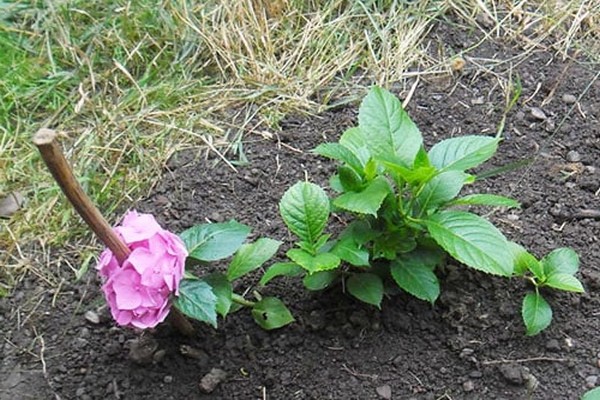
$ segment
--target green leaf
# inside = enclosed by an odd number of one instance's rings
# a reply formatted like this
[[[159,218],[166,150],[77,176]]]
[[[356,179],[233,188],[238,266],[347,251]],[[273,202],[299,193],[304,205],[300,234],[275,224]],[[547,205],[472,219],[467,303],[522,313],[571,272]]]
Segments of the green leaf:
[[[351,222],[342,232],[339,237],[342,239],[350,238],[359,245],[363,245],[372,240],[376,238],[378,234],[371,226],[366,220],[362,220],[358,219]]]
[[[340,144],[350,150],[356,157],[360,162],[361,166],[365,166],[371,157],[370,152],[368,148],[367,142],[362,131],[359,127],[353,127],[346,130],[342,135],[339,141]]]
[[[365,178],[367,181],[371,181],[377,176],[378,170],[378,165],[377,163],[373,158],[369,159],[364,168],[364,172]]]
[[[339,179],[344,191],[359,191],[362,189],[363,183],[361,176],[353,169],[348,166],[339,166],[338,171]]]
[[[414,164],[413,168],[423,168],[432,167],[432,165],[429,159],[428,153],[427,152],[423,146],[421,146],[415,158]]]
[[[470,267],[492,274],[507,276],[511,276],[513,272],[513,261],[510,255],[506,238],[495,226],[488,221],[474,214],[460,211],[444,211],[433,215],[424,221],[430,234],[436,242],[454,258]]]
[[[267,238],[262,238],[253,243],[244,244],[234,256],[227,270],[227,278],[232,281],[258,268],[275,254],[282,242]]]
[[[350,276],[346,281],[346,287],[349,293],[358,299],[366,303],[374,305],[380,308],[380,305],[383,298],[384,287],[381,278],[377,275],[369,273],[358,273]]]
[[[210,285],[213,293],[217,297],[216,310],[222,317],[225,317],[229,312],[231,308],[233,291],[231,283],[223,273],[211,273],[201,279]]]
[[[581,293],[585,292],[585,291],[581,283],[577,278],[570,274],[566,273],[555,272],[547,277],[546,281],[544,282],[545,286],[548,286],[556,289],[573,292]]]
[[[600,400],[600,387],[598,387],[596,388],[591,390],[585,393],[581,399],[582,400]]]
[[[486,136],[481,136],[469,135],[444,140],[433,146],[429,152],[429,158],[432,164],[439,169],[464,171],[479,165],[486,161],[493,156],[496,151],[500,139]]]
[[[331,253],[320,253],[316,255],[313,255],[301,249],[290,249],[286,255],[293,261],[305,269],[310,273],[334,269],[338,267],[341,261],[339,257]]]
[[[375,158],[390,156],[396,156],[407,165],[411,167],[422,144],[422,137],[417,127],[403,109],[400,101],[390,92],[379,87],[373,87],[361,103],[358,117],[359,125],[364,137],[368,138],[367,145]]]
[[[329,185],[335,192],[340,193],[344,192],[344,188],[341,183],[339,174],[333,174],[329,179]]]
[[[316,147],[313,151],[315,153],[328,158],[340,161],[347,164],[351,167],[357,172],[362,170],[363,164],[361,161],[351,150],[339,143],[323,143]]]
[[[238,250],[249,234],[251,230],[248,226],[241,224],[234,220],[224,223],[217,223],[196,225],[182,232],[180,236],[185,244],[190,257],[202,261],[216,261],[228,257]]]
[[[576,252],[569,248],[558,248],[546,255],[541,261],[546,275],[550,275],[558,272],[573,275],[579,270],[579,258]]]
[[[305,287],[309,290],[313,291],[317,291],[322,290],[328,287],[339,275],[339,270],[330,270],[328,271],[321,271],[306,275],[303,279],[303,283]]]
[[[497,195],[487,194],[470,194],[454,200],[448,203],[447,206],[464,205],[477,205],[497,207],[520,208],[520,203],[513,199],[506,197]]]
[[[439,282],[430,265],[420,264],[418,259],[414,258],[404,258],[400,257],[391,264],[391,275],[400,288],[414,296],[422,300],[428,301],[433,304],[438,297],[440,292]]]
[[[315,243],[321,235],[327,223],[329,216],[329,200],[326,193],[322,188],[315,184],[307,182],[298,182],[287,190],[284,194],[279,205],[281,215],[288,229],[295,234],[301,239],[310,243]]]
[[[358,244],[354,240],[351,236],[338,240],[330,251],[344,261],[345,261],[354,266],[369,266],[369,253],[367,249],[363,248]]]
[[[302,267],[292,262],[278,262],[269,267],[259,282],[259,285],[264,286],[274,278],[280,276],[288,276],[293,277],[302,275],[305,271]]]
[[[386,196],[391,192],[389,184],[385,178],[381,177],[372,181],[365,189],[360,192],[348,192],[341,195],[334,200],[333,204],[337,207],[346,210],[358,213],[376,216],[377,212]]]
[[[251,312],[254,318],[255,322],[265,330],[271,330],[279,328],[289,324],[295,321],[293,316],[285,305],[280,299],[273,297],[265,297],[254,305]]]
[[[522,317],[526,327],[526,332],[528,336],[532,336],[536,335],[550,325],[552,318],[552,310],[550,306],[542,296],[538,293],[529,293],[523,298],[522,309]]]
[[[456,197],[464,185],[466,174],[461,171],[454,171],[450,170],[442,173],[436,176],[424,185],[422,190],[416,197],[422,209],[427,210],[432,210]]]
[[[527,272],[531,272],[538,280],[543,281],[546,277],[541,263],[536,258],[517,243],[509,241],[508,244],[510,250],[513,257],[514,269],[515,274],[519,275],[523,275]]]
[[[396,259],[399,253],[408,253],[412,251],[417,247],[417,243],[414,237],[413,237],[404,229],[399,230],[389,231],[376,238],[373,242],[372,250],[373,258],[384,258],[390,261]]]
[[[422,166],[410,168],[402,164],[399,160],[387,157],[389,158],[381,158],[377,160],[392,174],[412,185],[415,185],[420,183],[429,181],[437,172],[436,168],[432,166]]]
[[[174,298],[173,305],[183,313],[191,318],[208,323],[215,328],[217,327],[217,315],[216,311],[217,303],[217,298],[213,292],[211,287],[208,283],[201,280],[192,280],[184,279],[180,282],[179,291],[179,296]]]

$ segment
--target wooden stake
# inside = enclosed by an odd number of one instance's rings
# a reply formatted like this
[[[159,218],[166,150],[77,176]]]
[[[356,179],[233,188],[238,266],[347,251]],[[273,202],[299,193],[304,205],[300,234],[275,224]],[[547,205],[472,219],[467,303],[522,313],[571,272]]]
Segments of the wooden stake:
[[[131,252],[127,245],[122,241],[82,189],[75,177],[56,139],[58,135],[54,130],[42,128],[33,136],[33,143],[37,146],[44,161],[54,178],[70,202],[92,231],[97,235],[101,242],[111,250],[121,265],[126,260]],[[189,320],[175,307],[170,307],[169,320],[183,335],[190,336],[194,334],[194,329]]]

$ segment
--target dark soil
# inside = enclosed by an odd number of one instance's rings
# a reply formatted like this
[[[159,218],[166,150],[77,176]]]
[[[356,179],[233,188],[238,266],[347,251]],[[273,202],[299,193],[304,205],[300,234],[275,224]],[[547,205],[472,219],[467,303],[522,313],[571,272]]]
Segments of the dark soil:
[[[581,256],[580,278],[588,291],[583,295],[546,292],[555,314],[551,327],[536,337],[526,337],[520,314],[521,299],[528,289],[522,281],[501,279],[452,265],[440,273],[443,294],[434,306],[402,294],[384,300],[382,311],[359,303],[336,288],[316,293],[304,291],[299,280],[279,278],[264,293],[280,296],[289,305],[297,322],[277,331],[263,332],[244,309],[221,322],[218,330],[198,324],[198,335],[190,339],[177,335],[166,325],[145,335],[115,326],[103,305],[98,279],[91,270],[83,283],[63,283],[59,291],[43,289],[33,275],[20,285],[12,297],[0,301],[0,330],[1,334],[0,399],[517,399],[575,399],[600,382],[600,220],[580,215],[581,210],[600,210],[600,84],[591,65],[554,59],[551,53],[539,51],[521,63],[490,64],[488,60],[508,60],[520,52],[508,43],[485,44],[474,51],[463,73],[427,81],[422,78],[407,109],[420,128],[428,146],[446,137],[464,134],[495,134],[504,112],[505,98],[496,74],[506,78],[508,69],[522,80],[523,92],[518,104],[508,113],[504,140],[497,155],[481,169],[485,171],[521,160],[534,160],[528,165],[476,183],[473,190],[514,196],[524,204],[521,210],[493,212],[489,217],[511,238],[540,256],[557,247],[572,246]],[[285,241],[282,252],[292,243],[278,215],[277,203],[286,188],[305,177],[324,186],[335,165],[308,152],[323,141],[335,141],[347,126],[355,124],[357,105],[309,118],[289,117],[271,139],[255,134],[248,135],[244,148],[249,164],[235,173],[224,165],[187,151],[174,157],[151,195],[135,208],[154,213],[165,227],[177,232],[199,222],[235,219],[254,227],[254,237],[265,236]],[[431,34],[432,42],[444,44],[446,53],[454,53],[478,40],[472,35],[440,28]],[[210,395],[200,392],[199,381],[215,367],[228,375]],[[159,347],[147,364],[135,363],[129,353],[138,340]],[[240,292],[258,281],[258,273],[237,288]],[[533,106],[542,110],[546,118],[534,117]],[[486,64],[492,69],[484,72],[474,62]],[[575,104],[570,97],[585,93]]]

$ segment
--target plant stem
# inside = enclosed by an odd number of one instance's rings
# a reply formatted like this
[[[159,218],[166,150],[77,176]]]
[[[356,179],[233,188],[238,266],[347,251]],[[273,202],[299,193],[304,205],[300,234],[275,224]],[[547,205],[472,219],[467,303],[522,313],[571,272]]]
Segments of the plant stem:
[[[122,241],[86,194],[76,179],[56,139],[58,135],[54,130],[41,128],[34,136],[32,141],[37,147],[46,165],[66,196],[77,212],[105,246],[109,248],[121,264],[127,259],[131,252],[127,245]],[[190,336],[194,333],[194,329],[189,320],[176,308],[172,307],[169,314],[169,320],[183,335]]]
[[[238,294],[234,293],[232,295],[232,301],[233,301],[243,306],[248,307],[253,307],[256,303],[246,299],[242,296]]]

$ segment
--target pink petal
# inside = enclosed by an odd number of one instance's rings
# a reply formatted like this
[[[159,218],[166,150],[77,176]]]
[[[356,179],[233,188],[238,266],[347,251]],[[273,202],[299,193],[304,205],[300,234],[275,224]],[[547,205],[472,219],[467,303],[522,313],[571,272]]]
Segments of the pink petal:
[[[116,317],[113,313],[113,317],[117,323],[118,324],[122,326],[126,326],[131,324],[133,316],[132,312],[127,310],[118,311]]]
[[[114,285],[116,297],[116,306],[121,310],[132,310],[140,306],[142,302],[142,297],[138,290],[134,287],[123,285]]]
[[[155,219],[151,214],[138,214],[134,211],[131,211],[125,216],[121,225],[115,228],[122,236],[127,244],[148,239],[162,229]]]
[[[139,274],[143,274],[148,268],[152,268],[157,262],[159,254],[153,253],[147,249],[139,247],[133,250],[127,260],[135,269]]]

